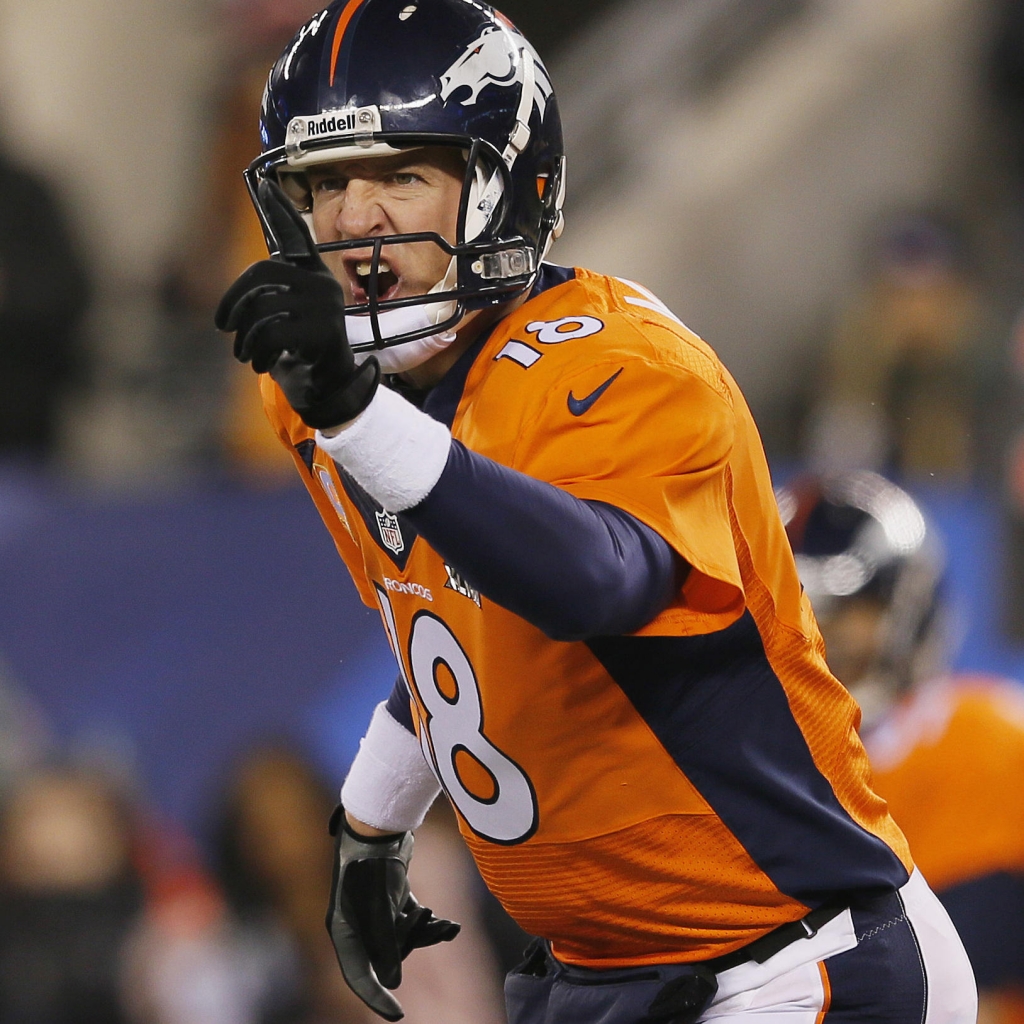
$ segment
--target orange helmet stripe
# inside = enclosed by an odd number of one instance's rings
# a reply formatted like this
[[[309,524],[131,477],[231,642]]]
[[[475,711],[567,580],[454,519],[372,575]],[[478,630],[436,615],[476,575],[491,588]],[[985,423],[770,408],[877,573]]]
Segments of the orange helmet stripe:
[[[356,11],[362,4],[364,0],[350,0],[337,22],[332,47],[330,74],[330,85],[333,86],[335,77],[336,64],[341,45],[346,31]]]

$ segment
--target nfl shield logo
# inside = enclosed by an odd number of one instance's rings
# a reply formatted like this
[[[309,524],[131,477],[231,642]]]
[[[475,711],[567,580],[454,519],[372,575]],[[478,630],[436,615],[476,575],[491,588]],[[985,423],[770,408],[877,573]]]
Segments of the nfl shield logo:
[[[396,554],[400,554],[405,546],[397,516],[390,514],[385,509],[375,513],[379,531],[383,544]]]

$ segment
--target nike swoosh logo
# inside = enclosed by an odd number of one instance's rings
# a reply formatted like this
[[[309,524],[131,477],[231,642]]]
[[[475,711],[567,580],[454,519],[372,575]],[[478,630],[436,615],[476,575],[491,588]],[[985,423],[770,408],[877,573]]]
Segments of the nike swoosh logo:
[[[622,372],[624,368],[620,368],[617,372],[592,392],[583,398],[577,399],[570,390],[568,397],[568,409],[573,416],[579,417],[586,413],[614,382]]]

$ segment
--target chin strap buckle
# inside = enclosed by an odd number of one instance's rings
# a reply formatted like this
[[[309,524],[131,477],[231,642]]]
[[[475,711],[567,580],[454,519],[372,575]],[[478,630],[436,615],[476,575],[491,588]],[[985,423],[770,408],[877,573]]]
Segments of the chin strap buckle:
[[[470,266],[473,273],[485,280],[501,280],[530,275],[536,270],[536,256],[531,248],[516,248],[483,255]]]

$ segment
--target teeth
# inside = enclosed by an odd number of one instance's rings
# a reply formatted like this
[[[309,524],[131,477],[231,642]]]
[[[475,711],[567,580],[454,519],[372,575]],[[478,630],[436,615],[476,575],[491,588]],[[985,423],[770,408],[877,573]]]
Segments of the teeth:
[[[365,277],[370,275],[372,267],[371,261],[360,261],[355,266],[355,270],[357,275]],[[389,273],[391,269],[389,263],[382,258],[379,262],[379,274]]]

